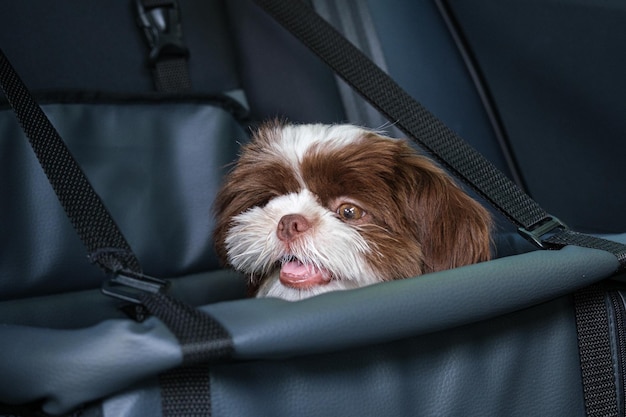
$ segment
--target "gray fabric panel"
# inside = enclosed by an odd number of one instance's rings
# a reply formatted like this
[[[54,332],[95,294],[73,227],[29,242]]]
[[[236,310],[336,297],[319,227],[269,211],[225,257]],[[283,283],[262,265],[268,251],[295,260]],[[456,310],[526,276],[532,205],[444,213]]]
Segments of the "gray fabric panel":
[[[269,360],[213,366],[211,372],[212,417],[297,416],[301,417],[342,416],[376,417],[387,416],[444,416],[448,417],[491,416],[523,417],[530,416],[556,416],[581,417],[585,416],[573,313],[570,298],[566,297],[522,311],[477,324],[428,335],[418,336],[396,342],[328,354],[294,358],[279,361]],[[397,316],[396,321],[406,320],[407,316]]]
[[[11,404],[42,401],[44,411],[54,414],[64,413],[81,404],[106,396],[182,363],[182,353],[176,339],[159,320],[149,319],[140,324],[129,320],[110,320],[93,327],[77,330],[58,330],[7,325],[0,326],[1,341],[0,346],[0,372],[3,382],[0,386],[0,402]]]
[[[139,387],[127,390],[102,402],[102,417],[139,417],[143,416],[150,417],[162,417],[160,386],[158,384],[158,380],[155,379],[143,384]]]
[[[508,323],[505,314],[536,306],[609,276],[617,267],[617,260],[606,252],[569,246],[560,251],[534,252],[416,278],[377,285],[356,290],[326,294],[296,303],[272,299],[250,299],[221,302],[201,308],[222,323],[233,336],[237,359],[266,359],[292,357],[305,357],[310,354],[339,352],[349,348],[368,350],[367,346],[392,343],[401,339],[410,339],[415,342],[445,329],[452,336],[463,326],[493,318],[494,323]],[[62,412],[90,400],[105,396],[180,364],[182,359],[178,344],[173,336],[158,320],[150,319],[142,324],[124,320],[110,320],[89,328],[73,330],[58,330],[10,325],[0,326],[0,375],[12,384],[0,384],[0,401],[14,403],[44,400],[46,410],[55,413]],[[482,362],[498,358],[499,334],[485,327],[479,333],[489,340]],[[525,337],[543,339],[542,333],[522,329],[511,341],[511,349],[520,349]],[[394,348],[388,351],[382,348],[377,351],[398,367],[407,352]],[[428,356],[417,356],[417,368],[406,376],[412,380],[419,374],[419,369],[429,363]],[[255,372],[253,367],[235,363],[224,369],[240,369],[245,373]],[[452,350],[450,354],[462,364],[473,359],[472,349],[464,359]],[[560,322],[548,332],[568,332],[569,326]],[[282,362],[272,372],[288,372],[288,362]],[[376,361],[366,355],[361,358],[370,370]],[[441,340],[435,344],[445,350],[454,348]],[[512,354],[511,360],[528,354],[523,350]],[[438,371],[431,376],[438,379],[446,374]],[[470,332],[462,345],[474,339]],[[237,372],[223,374],[225,378],[235,377]],[[334,363],[329,355],[326,368]],[[555,369],[562,376],[562,366]],[[303,375],[315,370],[306,368]],[[542,311],[539,306],[531,311]]]
[[[98,290],[0,302],[0,403],[19,403],[43,400],[47,412],[54,413],[65,412],[90,400],[101,398],[182,363],[182,354],[175,338],[159,320],[151,319],[141,324],[128,320],[106,320],[117,317],[126,318],[118,308],[122,303],[105,296]],[[230,271],[212,272],[174,279],[168,293],[194,305],[244,297],[245,292],[244,283],[240,276]],[[160,399],[157,388],[156,396],[140,391],[121,395],[103,405],[106,416],[131,415],[139,409],[147,412],[134,415],[157,416],[145,407],[160,408]]]
[[[561,296],[610,276],[619,267],[616,258],[607,252],[575,247],[568,247],[558,251],[539,251],[427,275],[415,278],[376,285],[346,292],[329,293],[296,303],[275,299],[258,299],[215,304],[201,308],[225,326],[233,336],[236,357],[248,359],[277,358],[326,352],[384,342],[442,330],[483,320],[535,305]]]
[[[218,268],[211,237],[213,222],[211,211],[213,199],[227,165],[236,158],[240,142],[247,141],[247,135],[228,113],[211,102],[191,103],[162,101],[149,103],[51,104],[44,108],[136,253],[147,274],[163,277],[180,276]],[[2,110],[0,120],[0,214],[0,300],[97,288],[103,278],[102,272],[88,262],[85,250],[68,220],[10,110]]]
[[[584,411],[573,310],[569,296],[551,302],[475,324],[389,343],[357,348],[344,351],[279,360],[248,361],[215,365],[210,368],[212,412],[213,417],[299,416],[312,417],[337,415],[366,417],[423,415],[428,416],[526,416],[531,415],[584,416]],[[115,396],[105,401],[102,408],[106,417],[141,415],[160,415],[154,407],[160,404],[159,389],[152,381],[142,386]]]

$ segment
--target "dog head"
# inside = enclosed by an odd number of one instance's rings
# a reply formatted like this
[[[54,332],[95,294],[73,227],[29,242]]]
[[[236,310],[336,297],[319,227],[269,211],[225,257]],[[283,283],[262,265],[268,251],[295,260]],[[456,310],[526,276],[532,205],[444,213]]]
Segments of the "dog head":
[[[439,168],[428,159],[416,153],[406,141],[388,138],[352,125],[291,125],[272,122],[261,127],[243,149],[241,156],[216,197],[216,227],[214,235],[218,255],[224,264],[250,276],[249,287],[252,294],[297,300],[328,291],[360,287],[383,281],[405,278],[486,260],[490,257],[490,216],[484,208],[468,196]]]

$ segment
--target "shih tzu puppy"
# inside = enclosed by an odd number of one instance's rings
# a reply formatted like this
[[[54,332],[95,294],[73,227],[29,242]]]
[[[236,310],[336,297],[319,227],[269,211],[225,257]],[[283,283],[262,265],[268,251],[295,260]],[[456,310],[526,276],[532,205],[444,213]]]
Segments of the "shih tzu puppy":
[[[249,144],[245,145],[239,159],[216,197],[216,227],[214,235],[217,253],[223,263],[247,275],[251,295],[298,300],[329,291],[355,288],[385,281],[417,276],[425,273],[448,269],[489,259],[491,218],[486,210],[462,191],[449,176],[425,157],[418,154],[406,141],[394,139],[351,125],[290,125],[274,121],[260,127]]]

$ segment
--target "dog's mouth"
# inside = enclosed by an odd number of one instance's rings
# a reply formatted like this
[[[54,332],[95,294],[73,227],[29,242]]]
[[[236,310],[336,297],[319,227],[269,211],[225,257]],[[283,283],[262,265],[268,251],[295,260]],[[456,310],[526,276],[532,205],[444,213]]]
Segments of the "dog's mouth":
[[[304,262],[293,256],[288,256],[281,261],[279,277],[281,283],[286,286],[296,289],[306,289],[327,284],[332,280],[332,274],[326,269],[304,261]]]

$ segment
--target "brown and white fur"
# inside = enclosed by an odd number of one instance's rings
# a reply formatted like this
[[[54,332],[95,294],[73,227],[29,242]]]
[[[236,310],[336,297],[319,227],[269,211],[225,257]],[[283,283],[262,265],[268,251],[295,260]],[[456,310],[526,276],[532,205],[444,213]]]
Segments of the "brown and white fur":
[[[216,228],[214,236],[217,252],[223,263],[249,276],[249,288],[252,295],[298,300],[329,291],[355,288],[380,282],[410,277],[478,262],[489,259],[491,218],[486,210],[462,191],[444,172],[425,157],[418,154],[406,141],[394,139],[351,125],[294,125],[271,122],[260,127],[244,150],[216,198]]]

